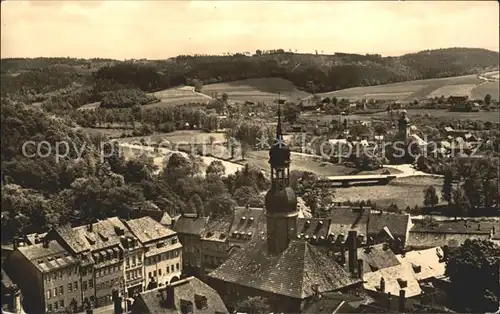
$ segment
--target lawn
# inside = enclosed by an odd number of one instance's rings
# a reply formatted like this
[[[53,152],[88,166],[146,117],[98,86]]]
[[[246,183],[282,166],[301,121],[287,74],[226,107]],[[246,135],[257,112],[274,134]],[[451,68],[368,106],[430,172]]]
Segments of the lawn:
[[[261,101],[266,102],[275,101],[278,97],[278,93],[281,93],[281,98],[296,101],[308,97],[308,93],[301,91],[299,91],[293,83],[287,80],[279,78],[260,78],[258,79],[249,79],[222,83],[210,84],[202,87],[202,93],[212,97],[217,94],[227,93],[229,101],[235,101],[239,102],[250,101],[256,102]]]
[[[141,139],[143,139],[148,143],[155,144],[161,141],[165,143],[207,143],[210,137],[214,137],[216,142],[225,142],[225,137],[224,133],[207,133],[197,130],[187,130],[185,131],[176,131],[169,133],[156,133],[148,136],[134,137],[129,137],[118,140],[124,143],[140,143]]]
[[[438,88],[429,94],[429,97],[439,97],[443,96],[443,97],[447,98],[450,96],[470,96],[471,92],[476,86],[476,84],[460,84],[456,85],[448,85]]]
[[[454,94],[472,90],[475,86],[483,82],[474,75],[422,80],[417,80],[376,86],[358,87],[318,94],[321,97],[330,97],[334,96],[338,98],[361,99],[378,99],[407,101],[417,99],[423,99],[429,97],[438,90],[443,88],[443,90],[438,92],[440,97],[443,92]]]
[[[430,186],[434,186],[438,192],[439,197],[441,195],[442,179],[440,178],[424,176],[412,177],[398,178],[391,181],[388,185],[358,186],[353,186],[346,188],[337,188],[335,191],[335,200],[340,202],[349,200],[352,201],[370,200],[381,207],[387,207],[394,203],[401,209],[404,209],[408,206],[412,207],[417,206],[423,207],[424,189]]]
[[[181,105],[191,103],[206,103],[212,99],[209,96],[194,92],[193,87],[187,86],[178,87],[166,89],[151,94],[160,99],[160,101],[156,103],[150,104],[143,106],[145,108],[163,107]]]
[[[500,98],[500,91],[499,82],[486,82],[484,83],[479,85],[474,88],[471,92],[471,96],[475,99],[484,99],[485,94],[489,94],[491,95],[493,99],[499,100]]]
[[[309,156],[298,154],[292,152],[290,170],[306,171],[314,173],[317,175],[326,176],[343,175],[347,175],[355,171],[355,169],[322,161],[318,157],[316,158]],[[245,164],[248,163],[253,164],[265,171],[269,171],[270,167],[268,162],[269,160],[269,152],[267,151],[253,151],[248,153],[245,161],[241,162]]]

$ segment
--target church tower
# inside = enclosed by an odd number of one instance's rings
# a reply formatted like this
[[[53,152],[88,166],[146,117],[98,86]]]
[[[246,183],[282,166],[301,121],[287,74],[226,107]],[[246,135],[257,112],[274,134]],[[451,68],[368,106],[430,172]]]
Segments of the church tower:
[[[269,253],[280,253],[287,248],[291,240],[296,239],[297,233],[297,219],[298,215],[297,206],[297,199],[294,190],[289,186],[290,170],[290,150],[285,144],[283,138],[281,122],[281,111],[278,106],[278,121],[276,131],[276,140],[269,152],[270,157],[269,162],[271,169],[271,189],[266,193],[265,202],[267,221],[267,244]]]

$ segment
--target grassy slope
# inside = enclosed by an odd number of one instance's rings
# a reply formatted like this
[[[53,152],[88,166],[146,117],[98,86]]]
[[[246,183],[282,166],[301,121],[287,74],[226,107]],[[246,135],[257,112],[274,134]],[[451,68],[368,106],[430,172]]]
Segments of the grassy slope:
[[[261,78],[259,79],[250,79],[228,82],[224,83],[210,84],[203,87],[202,92],[207,95],[212,96],[217,93],[220,94],[227,93],[230,101],[272,101],[278,98],[278,93],[281,93],[281,98],[295,101],[309,96],[308,93],[298,90],[296,86],[291,82],[287,80],[279,78]]]

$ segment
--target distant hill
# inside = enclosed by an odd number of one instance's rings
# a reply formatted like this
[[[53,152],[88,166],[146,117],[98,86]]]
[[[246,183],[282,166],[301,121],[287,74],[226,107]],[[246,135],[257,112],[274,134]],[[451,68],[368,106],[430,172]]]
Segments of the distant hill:
[[[370,86],[422,79],[427,79],[478,74],[486,70],[499,68],[499,53],[483,49],[467,48],[448,48],[450,49],[429,50],[396,57],[383,57],[379,55],[363,55],[344,53],[336,53],[332,55],[302,54],[287,52],[281,49],[266,52],[258,51],[253,55],[243,54],[236,54],[228,56],[180,56],[166,60],[148,60],[119,62],[114,60],[88,60],[59,58],[37,59],[2,59],[2,95],[31,91],[33,93],[47,92],[50,88],[59,89],[72,80],[88,85],[104,82],[109,86],[117,84],[152,92],[184,84],[193,85],[193,79],[201,80],[204,85],[250,79],[274,77],[285,79],[292,82],[300,90],[310,93],[321,93],[362,86]],[[73,72],[61,69],[61,63],[78,69]],[[64,79],[53,79],[54,75],[64,76]],[[100,91],[107,88],[99,87]],[[44,85],[44,79],[49,83]],[[58,67],[57,72],[52,69]]]

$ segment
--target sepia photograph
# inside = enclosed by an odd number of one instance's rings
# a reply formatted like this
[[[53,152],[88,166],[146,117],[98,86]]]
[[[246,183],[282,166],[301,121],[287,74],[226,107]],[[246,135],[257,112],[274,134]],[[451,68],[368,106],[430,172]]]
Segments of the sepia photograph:
[[[477,313],[500,314],[500,2],[496,0],[475,1],[357,0],[346,1],[240,0],[1,0],[1,123],[1,310],[7,314],[228,314]]]

